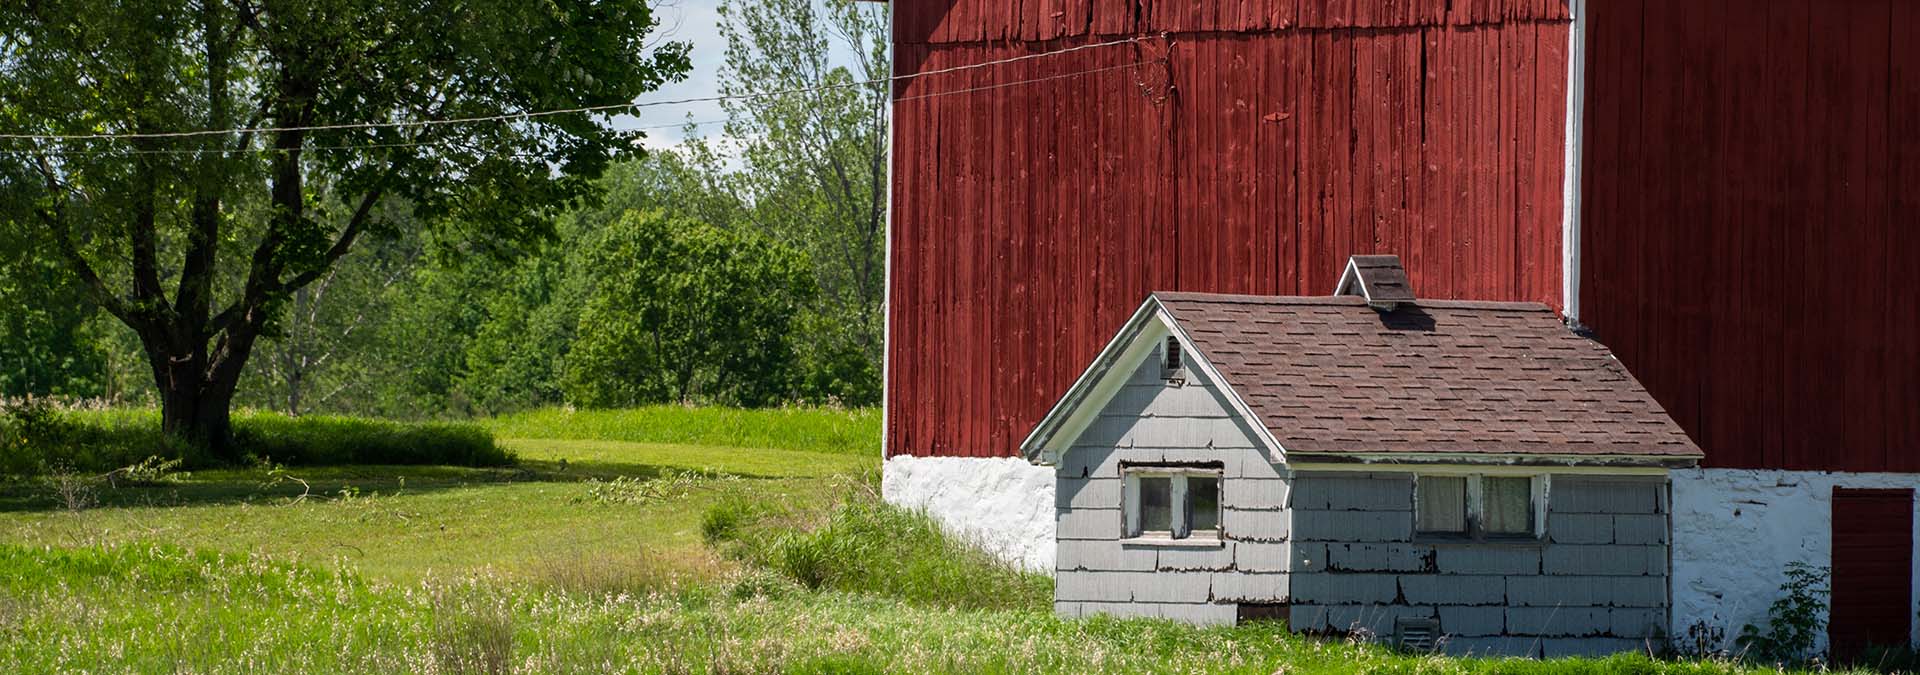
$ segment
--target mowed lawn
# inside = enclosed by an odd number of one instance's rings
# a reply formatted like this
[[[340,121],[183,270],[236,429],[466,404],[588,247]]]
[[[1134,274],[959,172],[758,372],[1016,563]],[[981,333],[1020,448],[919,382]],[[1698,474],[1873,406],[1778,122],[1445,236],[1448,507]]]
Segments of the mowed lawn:
[[[12,487],[0,493],[0,542],[42,546],[82,546],[153,542],[238,554],[261,553],[280,560],[347,565],[366,575],[398,580],[487,571],[516,576],[539,575],[580,563],[617,565],[648,555],[700,569],[717,563],[699,540],[700,513],[724,490],[763,499],[796,503],[825,499],[827,479],[875,466],[874,457],[786,450],[581,440],[501,439],[521,459],[519,467],[495,469],[395,466],[289,468],[278,482],[264,469],[195,472],[179,486],[98,490],[101,507],[75,512],[47,507],[43,487]],[[611,503],[593,496],[594,489],[618,478],[651,479],[676,470],[737,477],[650,504]]]
[[[487,424],[519,461],[507,468],[359,466],[201,471],[175,486],[100,488],[96,507],[71,512],[41,484],[0,485],[0,672],[635,673],[1093,672],[1290,673],[1749,673],[1733,663],[1658,661],[1639,656],[1547,662],[1400,655],[1372,646],[1300,638],[1270,625],[1200,629],[1154,620],[1061,620],[1045,606],[1044,579],[997,568],[971,576],[982,558],[959,543],[928,538],[925,519],[875,505],[876,446],[877,418],[869,411],[751,412],[665,408],[605,413],[541,412]],[[1005,603],[979,603],[988,575],[1009,588],[1042,590]],[[711,511],[748,519],[714,544]],[[975,586],[973,610],[930,599],[925,588],[960,597]]]

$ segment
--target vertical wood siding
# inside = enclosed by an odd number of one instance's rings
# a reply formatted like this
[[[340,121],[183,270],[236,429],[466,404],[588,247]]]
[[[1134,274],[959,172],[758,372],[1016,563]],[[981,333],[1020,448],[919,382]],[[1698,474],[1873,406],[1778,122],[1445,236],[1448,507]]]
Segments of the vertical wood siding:
[[[1612,0],[1589,3],[1580,316],[1702,446],[1708,466],[1861,471],[1920,471],[1920,347],[1915,340],[1919,296],[1909,268],[1920,252],[1914,214],[1920,210],[1920,64],[1920,1],[1824,3],[1812,0],[1681,2]]]
[[[896,90],[890,307],[888,454],[1015,456],[1018,443],[1151,290],[1327,295],[1351,253],[1401,254],[1417,294],[1426,297],[1558,302],[1567,29],[1564,0],[1134,2],[955,0],[897,4],[896,69],[904,75],[1140,35],[1149,40],[907,80]]]

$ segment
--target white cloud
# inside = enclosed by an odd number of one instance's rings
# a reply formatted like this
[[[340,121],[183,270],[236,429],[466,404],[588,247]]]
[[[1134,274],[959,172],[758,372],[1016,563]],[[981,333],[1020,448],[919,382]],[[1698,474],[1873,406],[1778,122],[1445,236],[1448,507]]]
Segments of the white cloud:
[[[668,84],[637,99],[640,103],[720,96],[719,75],[724,64],[726,44],[720,33],[719,0],[665,0],[655,8],[661,13],[664,32],[658,39],[681,41],[691,44],[691,69],[684,80]],[[717,100],[699,102],[641,108],[638,115],[619,115],[612,120],[613,127],[624,129],[645,128],[641,146],[652,149],[673,148],[686,140],[685,122],[702,123],[693,131],[702,138],[723,133],[726,113]],[[853,62],[854,56],[845,45],[835,40],[833,60],[842,63]],[[738,143],[715,143],[716,151],[730,156],[736,153]],[[816,8],[825,16],[826,8],[816,2]]]
[[[692,68],[684,80],[668,84],[640,98],[639,102],[713,97],[719,95],[719,73],[724,61],[725,42],[719,31],[718,0],[679,0],[658,7],[665,32],[660,39],[690,42]],[[674,147],[684,140],[684,132],[680,125],[688,121],[703,122],[725,119],[726,115],[717,101],[642,108],[639,115],[622,115],[613,119],[615,128],[673,126],[646,129],[642,145],[649,148]],[[704,135],[718,132],[723,125],[716,122],[698,127],[697,132]]]

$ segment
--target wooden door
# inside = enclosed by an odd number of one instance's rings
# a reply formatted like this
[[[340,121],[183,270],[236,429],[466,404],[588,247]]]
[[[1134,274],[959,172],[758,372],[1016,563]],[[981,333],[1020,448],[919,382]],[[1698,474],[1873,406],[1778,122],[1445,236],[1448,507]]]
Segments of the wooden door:
[[[1859,489],[1835,488],[1833,495],[1831,618],[1829,630],[1834,656],[1847,660],[1869,645],[1904,646],[1908,641],[1913,614],[1911,597],[1913,538],[1913,489]]]

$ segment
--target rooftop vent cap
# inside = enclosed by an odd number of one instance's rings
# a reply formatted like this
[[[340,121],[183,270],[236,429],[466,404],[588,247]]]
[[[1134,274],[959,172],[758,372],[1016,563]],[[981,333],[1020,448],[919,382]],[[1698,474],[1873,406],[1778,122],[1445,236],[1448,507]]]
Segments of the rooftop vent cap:
[[[1356,296],[1364,298],[1368,305],[1379,311],[1391,311],[1401,303],[1412,303],[1415,299],[1407,277],[1397,255],[1352,255],[1333,294],[1337,296]]]

